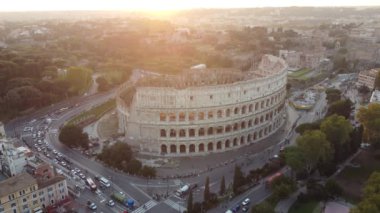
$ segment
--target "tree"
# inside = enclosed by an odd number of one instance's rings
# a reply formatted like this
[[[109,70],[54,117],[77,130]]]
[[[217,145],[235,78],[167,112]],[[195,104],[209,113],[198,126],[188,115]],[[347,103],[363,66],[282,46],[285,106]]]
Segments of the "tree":
[[[333,197],[332,198],[341,196],[343,191],[343,190],[339,184],[337,184],[337,182],[332,179],[330,179],[326,182],[325,187],[327,194],[328,192],[329,197]]]
[[[239,193],[239,189],[244,183],[244,176],[242,172],[240,167],[236,165],[235,165],[233,181],[233,190],[234,194],[238,194]]]
[[[335,114],[343,116],[347,119],[349,118],[352,111],[352,109],[353,103],[348,99],[344,99],[346,100],[339,100],[334,102],[330,105],[328,109],[327,116],[329,116]]]
[[[222,195],[225,193],[225,187],[226,189],[225,182],[225,178],[223,175],[222,178],[220,188],[219,194]]]
[[[205,202],[207,203],[210,199],[210,193],[209,182],[209,178],[207,175],[206,179],[204,193],[204,202]]]
[[[143,166],[140,171],[140,174],[144,177],[150,178],[154,178],[156,175],[156,171],[154,167],[147,166]]]
[[[97,78],[96,81],[98,85],[98,90],[101,91],[106,91],[111,88],[110,87],[110,86],[107,80],[106,78],[105,80],[105,78],[101,76]]]
[[[125,168],[123,170],[131,174],[136,174],[140,171],[142,167],[142,163],[140,161],[135,159],[131,159],[130,161],[125,163]]]
[[[316,121],[312,123],[305,123],[298,125],[295,129],[296,132],[302,135],[305,131],[312,130],[316,130],[320,129],[320,125],[321,123],[320,121]]]
[[[112,167],[122,170],[126,168],[128,164],[133,158],[133,153],[131,147],[126,143],[120,142],[118,142],[112,145],[113,146],[104,147],[101,153],[97,156],[99,160],[103,161],[103,162]]]
[[[286,166],[287,164],[291,169],[297,173],[300,172],[305,169],[305,157],[299,147],[293,146],[285,148],[284,153]]]
[[[331,156],[332,152],[330,144],[327,140],[325,134],[319,130],[314,130],[312,131],[307,131],[302,135],[295,140],[297,144],[304,156],[306,171],[310,174],[311,170],[316,166],[319,161],[323,162],[328,160]]]
[[[325,118],[321,125],[321,131],[325,134],[327,139],[331,144],[334,149],[334,153],[335,159],[336,160],[338,161],[343,159],[345,155],[345,150],[347,155],[347,145],[346,147],[346,143],[350,141],[350,135],[353,129],[352,126],[349,121],[344,118],[343,116],[339,116],[335,114],[326,118]]]
[[[369,178],[364,189],[364,193],[363,200],[354,208],[352,210],[353,213],[373,213],[380,212],[380,172],[373,172]]]
[[[366,94],[370,92],[370,90],[367,86],[363,85],[362,85],[358,88],[358,92],[364,94]]]
[[[187,212],[189,213],[193,213],[193,194],[191,189],[190,191],[187,202]]]
[[[64,144],[70,147],[81,147],[87,149],[88,149],[89,145],[89,139],[87,133],[83,133],[82,129],[79,127],[73,125],[69,125],[63,127],[59,135],[59,140]]]
[[[359,121],[360,121],[364,128],[364,132],[363,133],[365,141],[374,144],[376,148],[380,143],[380,104],[376,103],[371,103],[373,104],[369,104],[367,108],[363,107],[359,109],[359,111],[357,115]]]
[[[273,180],[271,187],[273,191],[274,195],[277,199],[283,199],[287,198],[290,194],[296,190],[296,185],[295,181],[287,177],[281,176]]]
[[[331,88],[330,88],[325,91],[326,95],[326,98],[329,104],[339,100],[341,99],[341,91],[337,89]]]
[[[75,93],[79,94],[83,92],[88,88],[92,81],[92,70],[89,69],[84,67],[69,67],[67,70],[66,79],[70,84],[70,90],[74,93]]]

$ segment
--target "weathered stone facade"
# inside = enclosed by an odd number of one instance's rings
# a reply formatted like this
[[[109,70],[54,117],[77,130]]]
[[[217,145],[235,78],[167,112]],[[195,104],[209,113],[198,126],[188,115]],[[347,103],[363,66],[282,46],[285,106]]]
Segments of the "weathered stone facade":
[[[125,132],[128,144],[139,146],[141,151],[154,155],[183,156],[204,155],[210,153],[235,149],[258,141],[269,136],[282,126],[287,79],[286,64],[282,59],[269,55],[265,55],[257,69],[252,71],[242,72],[238,70],[215,70],[189,71],[179,76],[162,76],[147,80],[143,78],[133,86],[126,84],[121,87],[117,100],[120,130]]]

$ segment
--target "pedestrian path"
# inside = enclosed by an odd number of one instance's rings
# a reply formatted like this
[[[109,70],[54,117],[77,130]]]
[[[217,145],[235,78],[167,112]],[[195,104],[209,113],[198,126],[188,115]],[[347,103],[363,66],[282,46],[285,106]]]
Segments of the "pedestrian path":
[[[163,202],[172,208],[179,211],[179,212],[183,212],[187,210],[187,208],[186,208],[181,205],[180,205],[177,203],[169,199],[168,199]]]
[[[151,200],[149,201],[138,208],[131,213],[144,213],[148,211],[150,209],[157,205],[157,202],[153,200]]]

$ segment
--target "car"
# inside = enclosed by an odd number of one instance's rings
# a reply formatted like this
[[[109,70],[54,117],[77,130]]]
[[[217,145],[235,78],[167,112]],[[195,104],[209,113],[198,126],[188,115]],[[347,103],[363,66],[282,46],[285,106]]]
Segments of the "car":
[[[239,204],[235,206],[232,210],[234,213],[238,212],[240,209],[240,205]]]
[[[61,165],[65,167],[67,165],[66,162],[62,161],[61,162],[60,161]]]
[[[61,158],[64,156],[60,153],[58,153],[57,156]]]
[[[54,159],[53,158],[53,163],[57,164],[58,162],[58,160]]]
[[[245,206],[249,204],[250,203],[250,199],[248,198],[244,199],[244,201],[242,203],[243,206]]]
[[[85,180],[83,179],[86,179],[86,177],[83,173],[79,173],[78,175],[81,179]]]
[[[37,148],[37,151],[40,152],[42,151],[41,148]]]
[[[244,212],[246,212],[250,209],[247,207],[243,207],[242,210]]]
[[[73,170],[77,173],[81,173],[81,170],[77,168],[76,168]]]
[[[55,154],[59,153],[54,149],[53,152]]]
[[[107,204],[107,205],[111,207],[115,206],[115,203],[112,199],[108,201]]]
[[[96,204],[90,201],[87,202],[87,207],[92,210],[96,210],[97,208]]]

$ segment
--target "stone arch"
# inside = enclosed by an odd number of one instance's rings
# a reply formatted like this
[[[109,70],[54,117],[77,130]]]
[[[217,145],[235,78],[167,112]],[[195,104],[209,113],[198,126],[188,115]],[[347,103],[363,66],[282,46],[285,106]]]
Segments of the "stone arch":
[[[234,112],[235,115],[239,113],[239,108],[237,107],[235,107]]]
[[[247,122],[243,121],[241,123],[241,129],[245,129],[246,127],[246,123]]]
[[[179,148],[180,152],[181,153],[186,153],[186,146],[182,144],[182,146],[181,144]]]
[[[254,111],[253,110],[253,104],[250,104],[248,110],[250,112]]]
[[[262,136],[263,130],[260,130],[259,133],[258,137],[261,138],[263,135]]]
[[[200,152],[204,152],[204,144],[202,143],[201,142],[198,146],[199,153]]]
[[[170,153],[176,153],[177,151],[177,149],[176,145],[172,145],[174,144],[170,145]]]
[[[223,117],[223,113],[222,110],[217,110],[217,116],[218,118],[222,118]]]
[[[222,142],[220,141],[218,141],[216,147],[217,150],[221,150],[222,148]]]
[[[214,128],[213,127],[209,127],[207,131],[208,136],[209,135],[213,135],[214,133]]]
[[[225,132],[227,133],[231,131],[231,125],[227,125],[225,128]]]
[[[194,153],[195,151],[195,145],[194,144],[190,144],[189,149],[189,150],[190,153]]]
[[[264,118],[263,114],[260,118],[260,122],[261,124],[264,120]]]
[[[252,119],[248,121],[248,127],[252,127]]]
[[[246,113],[247,106],[246,108],[245,104],[242,108],[241,113],[244,114]]]
[[[250,134],[249,133],[247,139],[248,141],[246,142],[251,142],[252,140],[252,135]]]
[[[230,146],[230,140],[227,139],[225,142],[225,148],[229,148]]]
[[[213,151],[213,143],[211,142],[209,142],[207,146],[208,150],[209,151]]]
[[[167,152],[167,146],[164,144],[162,144],[161,147],[161,153],[166,154]]]
[[[254,124],[257,125],[259,122],[259,118],[256,117],[255,120]]]
[[[200,128],[198,131],[198,135],[200,136],[204,136],[205,135],[205,131],[204,128]]]
[[[255,103],[255,110],[256,112],[259,108],[259,103],[257,103],[259,102]]]
[[[226,109],[225,113],[226,117],[229,117],[231,113],[231,110],[230,109]]]
[[[237,146],[238,144],[238,139],[235,137],[233,140],[233,146]]]
[[[254,140],[258,139],[257,138],[257,132],[254,132],[253,139]]]
[[[161,129],[160,132],[160,137],[166,137],[166,130],[165,129]]]
[[[243,136],[241,136],[240,141],[240,145],[246,144],[245,143],[245,137]]]

